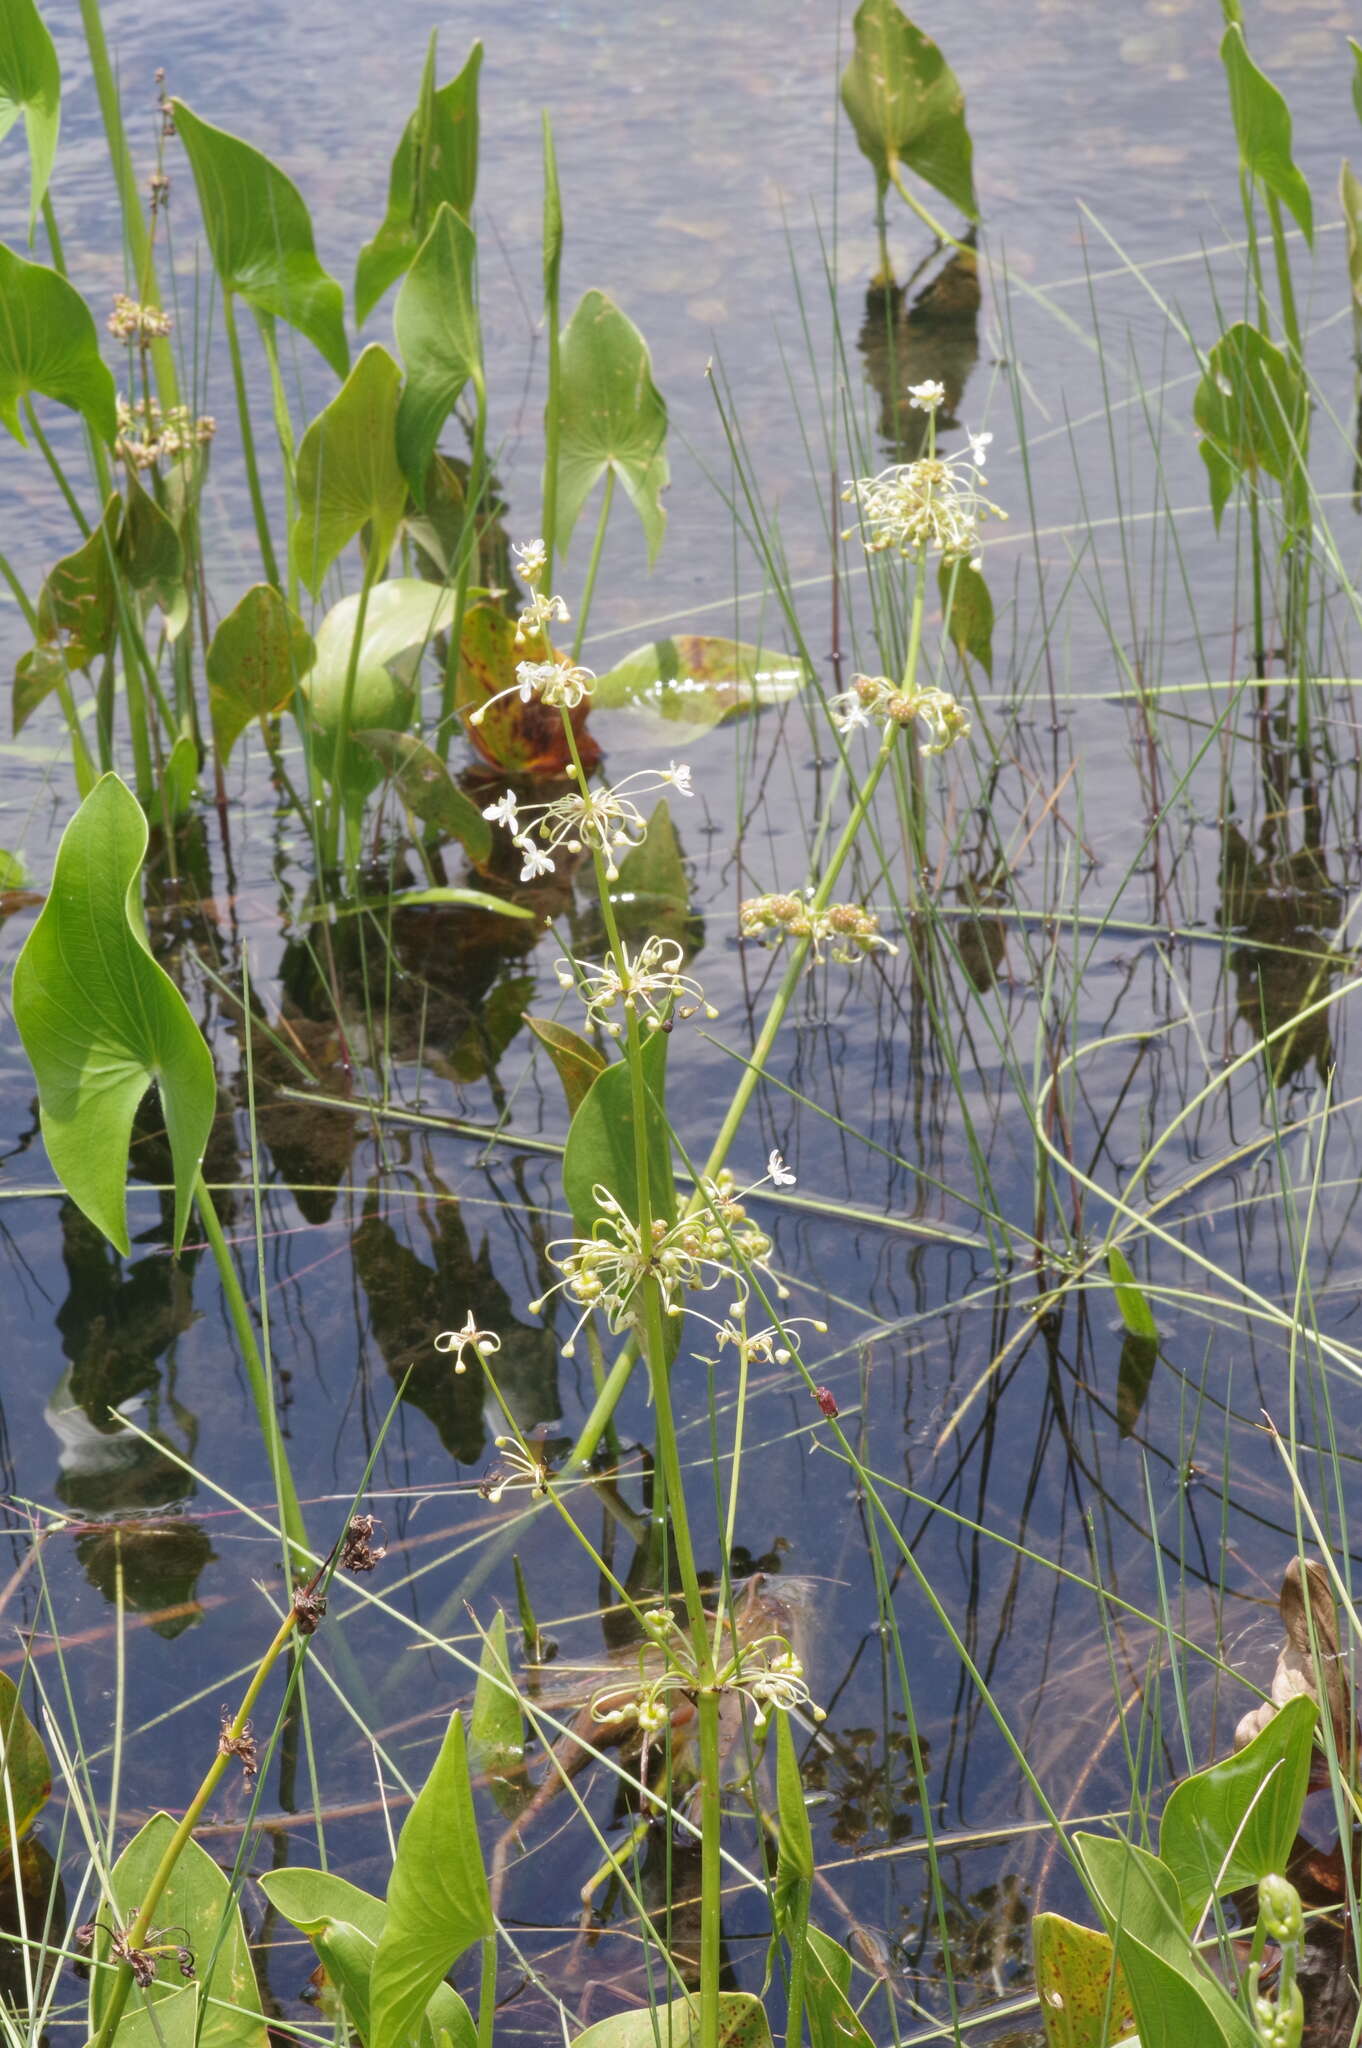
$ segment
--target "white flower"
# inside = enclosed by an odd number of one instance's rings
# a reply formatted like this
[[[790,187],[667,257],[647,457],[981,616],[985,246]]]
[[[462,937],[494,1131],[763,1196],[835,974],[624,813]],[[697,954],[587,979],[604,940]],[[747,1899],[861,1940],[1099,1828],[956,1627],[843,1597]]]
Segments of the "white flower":
[[[945,394],[944,386],[939,381],[929,380],[907,388],[911,407],[930,412],[935,410],[944,402]]]
[[[893,550],[908,558],[924,552],[940,555],[944,562],[972,559],[978,552],[978,529],[989,517],[1004,518],[1008,516],[981,494],[978,460],[988,436],[971,437],[971,454],[946,458],[934,452],[912,463],[892,466],[876,476],[852,480],[843,490],[843,501],[856,505],[859,524],[843,533],[844,540],[857,534],[868,553]]]
[[[524,883],[555,871],[555,863],[548,854],[523,836],[514,841],[523,858],[520,880]]]
[[[533,587],[542,575],[546,566],[547,558],[546,544],[542,538],[534,538],[522,544],[513,544],[511,550],[516,569],[522,579]]]
[[[685,955],[678,941],[651,934],[634,953],[621,943],[618,956],[593,967],[561,959],[554,964],[557,977],[564,990],[576,986],[590,1016],[615,1038],[621,1035],[624,1027],[609,1014],[619,1002],[626,1013],[638,1016],[650,1029],[670,1028],[669,1006],[676,1004],[675,1015],[684,1021],[700,1011],[712,1022],[719,1012],[707,1002],[697,980],[683,972]]]
[[[778,1150],[773,1150],[768,1156],[767,1176],[775,1187],[792,1186],[796,1184],[796,1175],[787,1169],[782,1156]]]
[[[434,1338],[434,1349],[441,1354],[454,1353],[454,1372],[461,1375],[466,1369],[465,1352],[471,1349],[476,1357],[484,1359],[500,1351],[501,1339],[493,1332],[479,1329],[475,1324],[471,1309],[467,1312],[465,1324],[458,1331],[444,1331]]]
[[[845,693],[832,699],[829,708],[834,724],[843,735],[858,728],[869,727],[871,721],[865,707],[853,693]]]
[[[565,600],[559,595],[545,595],[535,590],[530,602],[519,615],[516,637],[517,643],[542,632],[549,624],[567,622],[570,616]]]
[[[584,667],[564,661],[550,659],[536,662],[524,661],[517,663],[515,684],[482,702],[470,715],[470,723],[480,725],[493,705],[508,697],[517,696],[523,704],[538,700],[548,705],[569,710],[574,709],[590,695],[596,680],[594,673]]]
[[[972,433],[968,435],[970,447],[970,460],[977,468],[981,468],[986,458],[986,452],[994,438],[991,432]]]
[[[484,808],[482,814],[490,823],[503,825],[514,835],[518,834],[520,829],[517,798],[514,792],[508,790],[497,802]]]
[[[926,726],[931,738],[919,748],[923,754],[940,754],[971,731],[968,715],[953,696],[933,684],[911,689],[892,683],[887,677],[856,676],[852,690],[830,700],[828,712],[843,733],[853,724],[876,718],[883,726],[908,726],[920,719]]]
[[[673,786],[682,794],[688,796],[693,795],[692,771],[688,765],[669,762],[667,770],[662,773],[663,781]]]

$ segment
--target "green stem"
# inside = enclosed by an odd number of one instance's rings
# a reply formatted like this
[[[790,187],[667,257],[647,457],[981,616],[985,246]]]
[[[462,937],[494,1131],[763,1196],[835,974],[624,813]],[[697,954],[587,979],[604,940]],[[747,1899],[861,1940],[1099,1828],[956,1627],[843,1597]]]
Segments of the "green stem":
[[[483,1938],[481,1945],[481,1966],[477,2028],[478,2048],[492,2048],[496,2001],[497,1975],[497,1942],[494,1934]]]
[[[358,664],[370,595],[382,565],[376,547],[371,547],[366,557],[353,637],[350,648],[331,765],[332,795],[326,835],[326,860],[333,865],[338,854],[342,813],[344,805],[344,774],[351,732],[351,723]]]
[[[463,525],[456,574],[454,611],[451,620],[442,699],[438,750],[442,759],[447,758],[457,720],[456,694],[461,655],[463,626],[472,565],[479,558],[478,537],[478,514],[484,484],[487,413],[485,382],[479,369],[475,382],[475,421]]]
[[[276,1661],[289,1643],[297,1622],[297,1612],[291,1605],[244,1694],[240,1707],[194,1797],[164,1851],[125,1939],[128,1949],[141,1949],[153,1923],[155,1910],[178,1861],[232,1757],[225,1743],[240,1740],[252,1715],[256,1701]],[[133,1980],[132,1969],[124,1963],[121,1968],[90,2048],[109,2048],[122,2017]]]
[[[285,501],[285,534],[291,534],[297,513],[295,445],[290,414],[279,362],[275,321],[266,315],[257,315],[257,325],[265,352],[270,376],[276,434],[282,458]],[[300,610],[299,581],[291,549],[287,549],[288,601],[295,612]]]
[[[719,2002],[722,1932],[722,1889],[719,1712],[721,1699],[717,1690],[700,1691],[697,1702],[701,1785],[701,1920],[700,1943],[700,2048],[717,2048],[719,2037]]]
[[[88,539],[92,529],[58,460],[40,425],[31,397],[26,396],[24,402],[25,418],[29,429],[75,520],[83,538]]]
[[[544,217],[544,303],[547,338],[547,394],[545,412],[545,458],[541,533],[547,554],[542,586],[551,591],[555,548],[559,470],[560,417],[559,402],[560,372],[560,297],[559,280],[562,239],[561,208],[550,119],[546,110],[542,116],[545,194]]]
[[[892,289],[894,281],[888,242],[886,198],[887,186],[879,185],[877,189],[876,220],[880,259],[880,263],[876,281],[887,292]]]
[[[252,508],[266,581],[276,588],[280,588],[279,577],[258,470],[245,376],[231,291],[224,288],[222,299],[225,331],[227,335],[243,454]]]
[[[607,470],[600,511],[582,596],[571,658],[574,665],[579,661],[602,554],[615,483],[615,472],[612,466]]]
[[[271,1468],[279,1514],[286,1569],[294,1563],[311,1562],[310,1547],[274,1405],[272,1384],[260,1351],[246,1299],[209,1190],[200,1171],[195,1181],[195,1198],[204,1233],[213,1256],[233,1327],[240,1347]]]
[[[1299,367],[1303,367],[1303,346],[1280,204],[1275,194],[1269,191],[1266,196],[1272,237],[1284,333]]]
[[[947,230],[916,197],[904,182],[898,164],[892,161],[889,166],[890,178],[896,189],[907,205],[931,230],[940,242],[963,251],[968,246]]]

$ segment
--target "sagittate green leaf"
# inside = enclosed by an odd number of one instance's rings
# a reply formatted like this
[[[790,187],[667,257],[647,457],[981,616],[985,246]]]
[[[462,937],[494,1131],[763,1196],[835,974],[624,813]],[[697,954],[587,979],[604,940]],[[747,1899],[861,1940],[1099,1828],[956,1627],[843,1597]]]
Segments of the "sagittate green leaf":
[[[435,1988],[470,1945],[495,1931],[470,1788],[462,1720],[454,1714],[435,1763],[402,1829],[387,1895],[387,1919],[375,1953],[371,1977],[372,2026],[367,2048],[404,2048]]]
[[[25,396],[35,392],[80,413],[100,440],[111,444],[116,432],[115,381],[101,357],[93,317],[78,292],[53,269],[26,260],[0,244],[0,420],[22,444],[25,439],[18,407]]]
[[[7,134],[22,112],[25,121],[30,163],[29,237],[32,242],[37,215],[50,178],[59,134],[61,78],[55,46],[33,0],[6,0],[0,11],[0,138]]]
[[[841,80],[841,97],[861,149],[873,166],[881,195],[892,180],[898,164],[907,167],[951,201],[970,221],[979,219],[972,174],[972,146],[965,119],[963,90],[935,43],[918,29],[892,0],[864,0],[853,18],[853,55]]]
[[[463,70],[450,83],[438,89],[423,87],[421,102],[408,122],[392,162],[386,219],[359,256],[354,287],[356,324],[361,326],[385,291],[412,263],[442,202],[466,219],[471,216],[476,186],[479,138],[478,81],[483,52],[481,42],[474,42]]]
[[[599,1184],[612,1193],[633,1221],[639,1218],[639,1190],[635,1145],[635,1107],[629,1064],[622,1060],[607,1066],[592,1084],[571,1122],[563,1163],[563,1190],[580,1236],[589,1237],[602,1210],[594,1191]],[[644,1038],[641,1057],[645,1087],[644,1119],[652,1217],[675,1220],[676,1198],[664,1101],[667,1036],[658,1030]]]
[[[423,505],[427,472],[443,425],[470,379],[481,398],[483,378],[481,336],[476,296],[476,239],[467,222],[449,206],[442,204],[398,294],[393,327],[407,373],[396,418],[397,456],[417,505]]]
[[[225,1874],[192,1837],[182,1848],[157,1906],[157,1925],[175,1929],[175,1943],[182,1942],[195,1956],[203,2007],[200,2041],[207,2048],[267,2048],[268,2040],[256,1980],[239,1908]],[[111,1914],[122,1927],[133,1918],[177,1826],[167,1813],[153,1815],[118,1857],[111,1876]],[[134,2001],[161,2004],[185,1989],[174,1946],[167,1944],[167,1953],[156,1958],[156,1977],[147,1990],[134,1992]],[[92,2034],[98,2029],[117,1980],[114,1969],[91,1970],[89,2019]],[[109,1935],[101,1917],[95,1954],[107,1957]]]
[[[1048,2048],[1104,2048],[1127,2037],[1134,2028],[1134,2015],[1119,1967],[1112,1987],[1114,1952],[1110,1936],[1052,1913],[1039,1913],[1032,1921],[1032,1940],[1036,1987]]]
[[[142,807],[112,772],[101,778],[67,827],[59,846],[49,896],[15,965],[13,985],[14,1018],[37,1080],[43,1135],[54,1170],[71,1199],[124,1254],[128,1253],[125,1183],[134,1114],[149,1085],[159,1089],[175,1173],[175,1248],[181,1245],[216,1106],[216,1085],[212,1057],[181,993],[146,948],[137,887],[148,838]]]
[[[3,1777],[4,1806],[0,1810],[0,1871],[8,1865],[11,1834],[10,1814],[13,1814],[13,1839],[22,1839],[51,1792],[51,1767],[43,1742],[24,1709],[18,1689],[9,1674],[0,1672],[0,1773]]]
[[[645,2006],[611,2015],[577,2035],[572,2048],[693,2048],[702,2039],[698,1997],[692,2000],[683,1998],[656,2009]],[[721,2048],[771,2048],[770,2026],[760,1999],[749,1993],[725,1992],[718,1994],[718,2038]]]
[[[1206,371],[1194,392],[1193,415],[1202,435],[1201,451],[1208,470],[1213,514],[1218,526],[1235,475],[1253,477],[1262,470],[1282,483],[1285,508],[1294,525],[1308,518],[1308,495],[1302,459],[1308,402],[1302,371],[1256,328],[1241,321],[1230,327],[1209,352]]]
[[[661,545],[666,517],[659,496],[671,478],[665,451],[668,410],[652,380],[650,355],[640,331],[606,295],[593,289],[582,298],[560,339],[559,448],[556,548],[565,550],[588,495],[609,470],[615,474],[635,507],[647,538],[650,563]]]
[[[605,1070],[606,1062],[595,1045],[576,1031],[554,1019],[544,1019],[526,1016],[525,1023],[547,1051],[562,1085],[570,1117],[575,1116],[596,1077]]]
[[[299,678],[311,668],[315,657],[314,643],[304,624],[275,587],[261,583],[249,589],[219,625],[207,652],[206,663],[214,738],[220,756],[225,762],[241,732],[254,720],[277,715],[291,703]]]
[[[283,320],[312,342],[340,378],[350,368],[341,288],[322,267],[316,254],[311,220],[305,202],[293,182],[256,147],[204,121],[179,100],[173,100],[174,122],[191,164],[213,265],[224,289],[239,294],[260,313]]]
[[[1314,1701],[1303,1695],[1287,1702],[1243,1749],[1182,1781],[1169,1796],[1160,1827],[1159,1854],[1176,1878],[1183,1897],[1187,1927],[1196,1927],[1213,1896],[1223,1896],[1285,1868],[1299,1827],[1308,1782],[1317,1710]]]
[[[298,574],[316,596],[326,573],[345,545],[366,525],[372,526],[369,544],[381,562],[387,558],[406,504],[406,484],[396,456],[395,433],[401,375],[396,363],[383,347],[367,346],[335,399],[309,424],[298,450],[296,475],[299,510],[291,538]]]
[[[1255,65],[1248,52],[1241,25],[1231,23],[1222,39],[1221,55],[1227,76],[1233,121],[1242,167],[1294,215],[1308,243],[1313,240],[1313,214],[1310,190],[1292,155],[1292,125],[1289,109],[1282,94]]]
[[[46,645],[61,644],[68,666],[83,669],[112,647],[118,620],[115,564],[122,510],[120,498],[111,495],[102,520],[79,548],[53,566],[40,592],[37,609],[40,638]]]

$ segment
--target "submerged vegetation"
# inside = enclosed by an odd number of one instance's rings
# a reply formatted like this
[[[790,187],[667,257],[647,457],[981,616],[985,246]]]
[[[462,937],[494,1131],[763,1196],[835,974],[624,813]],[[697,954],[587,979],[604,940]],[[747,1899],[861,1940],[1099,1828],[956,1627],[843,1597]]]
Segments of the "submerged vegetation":
[[[1040,2042],[1051,2048],[1279,2048],[1358,2039],[1357,1723],[1352,1696],[1357,1126],[1345,1041],[1356,975],[1358,574],[1328,464],[1362,462],[1309,345],[1341,310],[1362,348],[1362,186],[1342,165],[1344,261],[1310,267],[1319,226],[1283,96],[1256,60],[1254,21],[1224,0],[1224,123],[1243,221],[1193,318],[1124,255],[1181,367],[1104,405],[1115,512],[1077,462],[1062,569],[1041,552],[1027,369],[1008,341],[1020,279],[987,238],[962,87],[935,43],[890,0],[862,0],[840,86],[876,244],[854,374],[829,255],[830,346],[797,282],[818,413],[800,418],[827,572],[799,574],[721,361],[709,373],[728,466],[713,489],[762,596],[709,635],[707,598],[614,661],[595,653],[622,530],[651,565],[667,547],[672,420],[640,328],[603,288],[563,307],[566,217],[550,120],[542,122],[538,504],[510,502],[492,383],[525,374],[483,332],[478,43],[446,82],[434,39],[349,296],[320,262],[307,200],[277,162],[159,84],[154,163],[130,143],[96,0],[80,10],[122,225],[124,288],[95,310],[63,210],[59,59],[34,0],[0,0],[0,136],[24,118],[29,253],[0,246],[0,417],[70,542],[35,587],[0,553],[19,617],[12,732],[42,744],[63,827],[43,872],[0,853],[12,1023],[54,1185],[5,1190],[61,1225],[63,1374],[42,1412],[61,1449],[57,1489],[12,1476],[0,1698],[3,2022],[8,2042],[496,2044]],[[1214,555],[1186,547],[1169,474],[1193,435]],[[989,397],[965,409],[988,292],[999,345]],[[1110,683],[1074,688],[1063,650],[1086,631]],[[185,1397],[182,1369],[203,1373],[228,1452]],[[1084,774],[1120,733],[1119,805]],[[1197,841],[1211,837],[1219,904],[1198,897]],[[309,1354],[313,1263],[328,1336]],[[353,342],[390,299],[391,341]]]

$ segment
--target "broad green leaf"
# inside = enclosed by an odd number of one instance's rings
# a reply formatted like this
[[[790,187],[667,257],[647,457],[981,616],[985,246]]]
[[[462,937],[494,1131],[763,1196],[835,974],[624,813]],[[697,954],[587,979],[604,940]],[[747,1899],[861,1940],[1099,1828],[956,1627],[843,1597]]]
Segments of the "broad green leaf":
[[[1210,478],[1212,509],[1218,526],[1228,495],[1227,479],[1235,472],[1251,476],[1262,469],[1282,483],[1286,512],[1297,527],[1308,517],[1308,496],[1302,461],[1308,402],[1302,372],[1253,326],[1240,322],[1231,327],[1212,348],[1193,400],[1194,419],[1203,436],[1202,453]]]
[[[597,1075],[604,1070],[606,1062],[594,1044],[576,1031],[554,1019],[544,1019],[527,1016],[525,1020],[530,1030],[546,1049],[562,1084],[570,1118],[575,1115]]]
[[[181,1850],[156,1909],[156,1926],[174,1929],[195,1957],[204,2010],[199,2037],[202,2048],[269,2048],[257,1983],[238,1905],[227,1878],[208,1854],[192,1837]],[[167,1813],[156,1813],[121,1853],[111,1873],[112,1897],[107,1916],[124,1926],[133,1918],[177,1825]],[[168,1955],[157,1957],[157,1978],[145,1992],[134,1992],[134,1999],[159,2003],[185,1991],[173,1947]],[[89,2018],[92,2033],[98,2028],[117,1979],[115,1971],[100,1969],[91,1972]],[[107,1929],[96,1935],[99,1952],[107,1954]]]
[[[414,817],[443,835],[459,839],[475,862],[486,861],[491,851],[492,829],[476,804],[458,787],[438,755],[418,737],[401,731],[356,729],[355,738],[380,762],[404,808]]]
[[[316,254],[311,221],[306,204],[291,180],[254,146],[205,122],[178,99],[171,101],[176,127],[191,164],[212,261],[223,288],[246,299],[259,313],[283,320],[312,342],[339,377],[345,377],[350,366],[341,288],[322,267]]]
[[[122,507],[118,496],[110,496],[102,521],[76,551],[59,561],[49,573],[40,592],[37,609],[40,638],[47,644],[61,643],[69,667],[82,669],[112,648],[118,621],[115,557]]]
[[[13,1839],[22,1839],[51,1792],[51,1768],[43,1742],[28,1717],[13,1678],[0,1671],[0,1771],[5,1782],[0,1791],[0,1864],[8,1867],[12,1814]]]
[[[54,1170],[71,1199],[125,1256],[128,1251],[125,1186],[132,1126],[139,1103],[153,1081],[158,1087],[173,1160],[175,1187],[175,1248],[179,1250],[217,1103],[213,1059],[181,993],[147,950],[137,890],[148,830],[140,804],[112,772],[101,778],[62,834],[48,899],[16,963],[13,981],[14,1020],[37,1078],[43,1135]]]
[[[639,1193],[635,1149],[635,1111],[629,1063],[621,1059],[606,1067],[595,1079],[573,1118],[564,1152],[563,1190],[580,1236],[589,1237],[601,1210],[593,1189],[599,1184],[611,1192],[633,1221],[639,1217]],[[675,1219],[676,1199],[664,1100],[667,1037],[658,1030],[644,1037],[641,1058],[646,1090],[645,1121],[651,1210],[654,1218]]]
[[[31,244],[38,212],[50,178],[59,133],[61,80],[59,64],[52,39],[33,0],[6,0],[0,12],[0,139],[7,134],[22,111],[24,117],[30,164],[29,240]]]
[[[262,1875],[258,1881],[273,1906],[312,1941],[328,1975],[345,2000],[347,2011],[362,2038],[367,2040],[369,2028],[369,1985],[374,1951],[386,1925],[388,1905],[331,1873],[302,1869],[283,1869]],[[421,2028],[421,2048],[433,2048],[442,2032],[459,2048],[473,2048],[477,2032],[464,2000],[448,1985],[440,1983],[428,2000]]]
[[[1187,1926],[1196,1926],[1212,1897],[1232,1892],[1285,1868],[1299,1828],[1308,1780],[1317,1710],[1314,1701],[1302,1695],[1287,1701],[1245,1748],[1179,1783],[1170,1795],[1162,1818],[1159,1841],[1160,1860],[1173,1872],[1182,1893]]]
[[[127,581],[136,592],[149,598],[165,613],[167,637],[174,639],[189,619],[183,548],[173,522],[133,475],[129,476],[118,532],[117,559]]]
[[[1293,214],[1308,243],[1313,241],[1313,216],[1310,189],[1292,157],[1292,120],[1284,97],[1257,67],[1248,53],[1241,25],[1230,24],[1222,40],[1220,53],[1226,70],[1232,115],[1242,168]]]
[[[992,680],[992,637],[994,614],[992,599],[982,571],[965,562],[945,563],[940,565],[938,581],[945,631],[961,658],[974,661]]]
[[[116,2048],[195,2048],[198,2032],[202,1988],[198,1983],[180,1983],[178,1990],[167,1987],[166,1994],[139,2005],[134,1994],[129,2000],[114,2036]],[[258,2030],[253,2016],[241,2015],[242,2044],[258,2040]],[[228,2048],[227,2041],[220,2036],[220,2048]]]
[[[1108,1934],[1077,1924],[1055,1913],[1036,1913],[1031,1930],[1037,1994],[1049,2048],[1105,2048],[1128,2037],[1136,2024],[1121,1971],[1117,1968],[1114,1989],[1108,1990],[1113,1968],[1113,1945]]]
[[[1081,1833],[1074,1838],[1106,1919],[1134,2006],[1142,2048],[1222,2048],[1257,2048],[1254,2030],[1191,1946],[1183,1921],[1183,1902],[1176,1877],[1159,1859],[1127,1842]]]
[[[583,296],[561,336],[559,375],[559,468],[555,547],[565,551],[588,495],[609,470],[616,476],[637,510],[647,539],[650,564],[657,557],[667,519],[659,498],[670,477],[665,448],[668,410],[652,381],[649,351],[641,333],[604,293],[593,290]]]
[[[56,648],[40,643],[20,656],[16,666],[12,698],[12,732],[17,736],[32,713],[53,692],[69,673],[66,660]]]
[[[639,646],[597,679],[591,696],[594,710],[638,710],[689,733],[701,733],[728,719],[794,699],[804,686],[804,668],[796,658],[754,646],[703,635],[680,635]]]
[[[837,1942],[813,1926],[806,1931],[807,1961],[805,1983],[806,2012],[812,2048],[871,2048],[871,2038],[851,2003],[850,1991],[852,1968],[850,1955]]]
[[[1340,170],[1340,202],[1344,219],[1350,287],[1356,317],[1362,318],[1362,183],[1353,172],[1349,163],[1345,159]]]
[[[374,2018],[368,2048],[404,2048],[431,1995],[451,1967],[473,1943],[495,1931],[469,1782],[462,1720],[456,1712],[451,1718],[439,1755],[402,1829],[387,1895],[388,1917],[375,1953],[371,1977],[371,2001]]]
[[[679,1999],[666,2006],[652,2008],[645,2006],[611,2015],[577,2034],[571,2048],[697,2048],[701,2035],[698,1995],[694,2000]],[[718,2040],[721,2048],[771,2048],[770,2026],[761,2000],[745,1992],[722,1992],[718,1994]]]
[[[398,730],[410,720],[421,661],[433,638],[451,623],[455,593],[417,578],[392,578],[373,585],[365,613],[351,714],[351,731],[374,728]],[[302,683],[315,721],[323,731],[332,732],[338,722],[354,634],[359,619],[360,593],[351,593],[330,609],[318,630],[315,662]]]
[[[463,618],[455,703],[467,722],[470,736],[487,761],[509,775],[559,778],[565,773],[570,759],[559,710],[534,699],[526,703],[513,693],[518,663],[552,660],[555,653],[541,632],[529,635],[517,645],[515,622],[489,602],[471,604]],[[600,754],[584,729],[588,704],[582,704],[571,715],[583,766],[590,772]],[[484,715],[474,724],[471,714],[481,711]]]
[[[480,1777],[503,1778],[520,1770],[525,1754],[524,1721],[513,1687],[505,1612],[498,1607],[483,1644],[469,1728],[469,1755],[471,1766]]]
[[[1156,1342],[1158,1337],[1158,1328],[1147,1298],[1138,1283],[1126,1257],[1117,1245],[1112,1245],[1108,1252],[1108,1267],[1118,1308],[1126,1330],[1133,1336]]]
[[[401,374],[393,358],[378,345],[366,347],[337,396],[308,426],[299,448],[297,462],[298,515],[291,534],[295,564],[304,583],[316,596],[328,569],[344,547],[366,524],[372,527],[368,545],[380,563],[386,561],[406,505],[406,484],[396,457],[395,432]]]
[[[218,753],[225,762],[241,732],[252,722],[281,713],[291,701],[301,676],[312,667],[316,651],[311,635],[277,589],[265,583],[251,587],[216,629],[206,657],[213,731]]]
[[[692,913],[690,881],[668,801],[659,800],[649,817],[646,838],[620,861],[618,877],[610,887],[618,925],[627,938],[643,939],[651,933],[678,942],[688,959],[703,943],[703,922]]]
[[[423,86],[422,101],[407,124],[391,165],[386,218],[373,239],[361,250],[357,265],[354,290],[356,324],[361,327],[385,291],[411,264],[441,204],[447,204],[466,219],[471,216],[476,186],[479,132],[477,92],[483,45],[475,40],[462,72],[446,86],[432,91]]]
[[[101,357],[94,321],[83,299],[56,270],[27,261],[0,243],[0,420],[21,443],[26,442],[18,406],[28,393],[37,393],[80,413],[100,440],[112,444],[116,431],[115,381]]]
[[[198,780],[199,764],[198,749],[190,733],[181,732],[166,758],[163,771],[161,793],[164,816],[161,822],[168,828],[174,821],[187,815],[191,807]]]
[[[426,475],[443,425],[470,379],[482,404],[482,343],[476,295],[476,238],[465,220],[448,205],[442,204],[399,292],[394,314],[394,329],[406,374],[397,413],[396,440],[398,459],[417,505],[424,505]]]
[[[853,18],[853,56],[841,79],[841,97],[861,149],[873,167],[881,196],[902,164],[940,192],[973,222],[979,219],[972,174],[972,148],[964,112],[964,96],[956,78],[936,45],[905,16],[894,0],[864,0]]]

